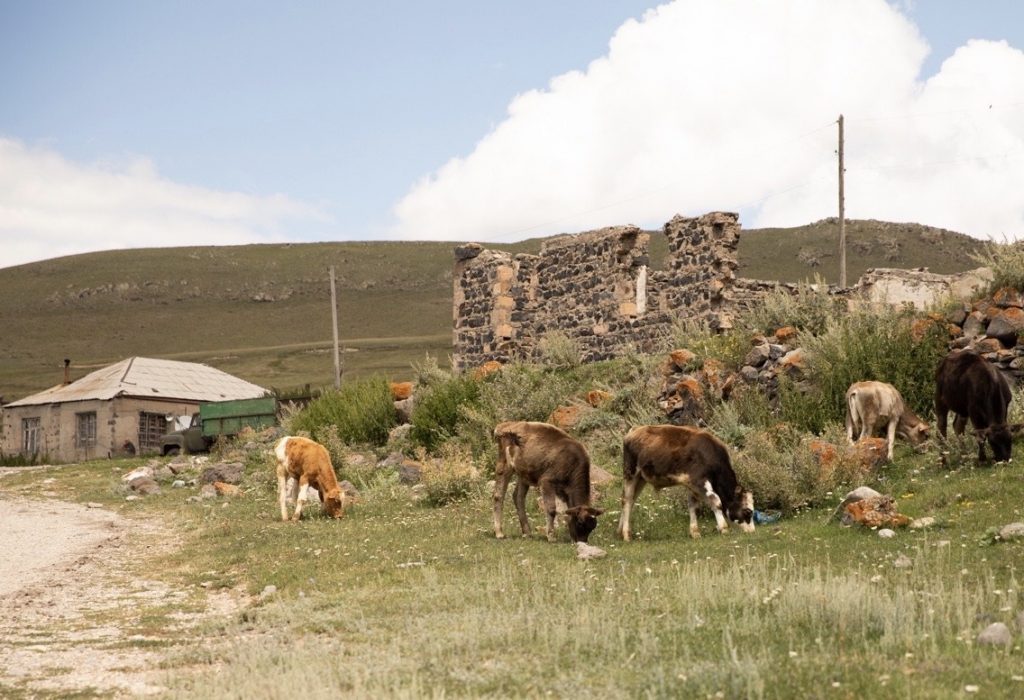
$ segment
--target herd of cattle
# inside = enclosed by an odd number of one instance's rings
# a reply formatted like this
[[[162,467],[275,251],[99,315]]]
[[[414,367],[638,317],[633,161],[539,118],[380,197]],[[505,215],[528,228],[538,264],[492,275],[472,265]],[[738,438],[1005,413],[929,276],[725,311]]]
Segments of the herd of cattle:
[[[624,541],[631,540],[630,515],[636,498],[646,483],[657,489],[679,485],[688,487],[691,537],[700,537],[696,511],[702,499],[712,508],[719,532],[727,531],[730,519],[745,532],[753,532],[755,517],[753,495],[739,485],[726,445],[708,431],[688,426],[654,425],[633,428],[623,439],[622,507],[617,532]],[[540,422],[516,421],[499,423],[494,430],[498,456],[493,494],[493,527],[496,538],[503,539],[502,509],[509,482],[516,477],[514,500],[523,536],[531,534],[526,512],[526,495],[531,486],[539,490],[547,522],[547,539],[555,541],[556,503],[564,502],[568,532],[573,542],[586,542],[603,511],[591,503],[590,460],[584,445],[556,426]],[[935,412],[939,433],[945,438],[949,410],[955,414],[954,431],[961,435],[969,418],[978,439],[979,461],[986,461],[985,441],[990,445],[997,461],[1010,460],[1012,436],[1006,418],[1011,389],[1001,373],[976,353],[956,350],[944,357],[936,372]],[[296,501],[291,519],[299,520],[311,487],[319,493],[325,512],[332,517],[342,517],[346,503],[326,449],[310,439],[292,436],[281,438],[275,447],[281,520],[288,520],[288,500]],[[885,427],[890,460],[897,433],[917,446],[928,438],[928,426],[906,406],[896,387],[882,382],[868,381],[853,383],[846,395],[847,412],[846,427],[850,443]]]

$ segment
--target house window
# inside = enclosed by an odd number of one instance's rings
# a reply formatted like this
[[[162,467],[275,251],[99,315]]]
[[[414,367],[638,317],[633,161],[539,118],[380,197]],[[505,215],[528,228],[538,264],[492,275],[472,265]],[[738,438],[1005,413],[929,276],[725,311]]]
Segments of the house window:
[[[40,447],[41,425],[41,419],[37,417],[22,419],[22,452],[26,454],[35,454],[39,452]]]
[[[97,421],[97,416],[95,412],[88,412],[84,413],[76,413],[76,428],[75,437],[76,445],[81,447],[88,446],[92,446],[96,444]]]
[[[140,412],[139,423],[139,430],[138,443],[140,452],[155,451],[159,451],[161,439],[167,432],[167,420],[164,414],[160,414],[147,412]]]

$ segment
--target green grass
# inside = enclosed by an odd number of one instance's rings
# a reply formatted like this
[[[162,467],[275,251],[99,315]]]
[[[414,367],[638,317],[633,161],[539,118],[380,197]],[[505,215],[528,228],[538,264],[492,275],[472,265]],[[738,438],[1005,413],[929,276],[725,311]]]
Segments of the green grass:
[[[452,243],[374,242],[138,249],[84,254],[0,269],[0,325],[4,330],[4,343],[0,344],[0,393],[7,402],[47,388],[63,380],[62,359],[71,358],[74,377],[133,355],[204,362],[266,387],[329,386],[334,380],[328,266],[337,267],[340,335],[345,347],[346,378],[382,372],[394,379],[409,379],[409,365],[430,353],[444,363],[451,351]],[[966,236],[911,224],[850,221],[849,277],[854,281],[867,266],[929,267],[936,272],[949,272],[977,266],[970,256],[982,245]],[[819,268],[798,261],[801,248],[834,249],[835,225],[821,222],[803,227],[745,232],[738,252],[741,276],[799,282],[819,272],[828,282],[836,279],[835,258],[824,258]],[[652,266],[664,267],[665,238],[656,232],[651,241]],[[487,244],[492,248],[537,253],[542,242],[535,239],[511,245]],[[880,239],[899,241],[899,258],[886,261]],[[854,247],[864,241],[872,248],[863,254]],[[262,293],[276,301],[253,301]]]
[[[480,482],[469,499],[438,509],[414,504],[407,489],[392,484],[369,490],[341,522],[324,518],[315,507],[301,524],[277,522],[275,485],[268,469],[247,474],[243,499],[186,504],[190,490],[167,489],[158,497],[125,503],[113,486],[129,462],[97,462],[54,471],[56,492],[106,504],[132,517],[164,519],[182,548],[146,565],[146,575],[180,587],[242,588],[255,597],[266,585],[277,585],[277,594],[227,618],[211,619],[192,632],[166,632],[175,645],[165,661],[174,697],[272,698],[295,694],[308,697],[494,697],[586,694],[607,697],[860,697],[882,693],[899,697],[955,697],[974,684],[984,698],[1020,697],[1021,643],[1008,650],[976,647],[973,639],[990,621],[1004,621],[1021,637],[1013,621],[1022,608],[1019,577],[1022,543],[984,544],[987,529],[1022,519],[1022,485],[1016,465],[942,471],[935,451],[919,456],[900,444],[895,462],[870,480],[877,489],[894,495],[906,515],[938,517],[937,528],[901,532],[892,540],[825,522],[832,506],[802,511],[752,535],[714,533],[712,518],[702,515],[703,539],[688,539],[686,508],[672,490],[642,493],[633,519],[638,541],[625,545],[614,538],[619,486],[607,489],[602,505],[608,509],[590,542],[607,550],[607,558],[581,563],[567,540],[551,545],[541,537],[496,541],[491,531],[487,488]],[[38,474],[5,478],[5,486],[29,486]],[[137,622],[143,630],[159,625],[160,608]],[[533,525],[542,523],[532,496],[528,499]],[[914,564],[907,569],[893,566],[902,554]],[[514,518],[508,498],[506,524]]]

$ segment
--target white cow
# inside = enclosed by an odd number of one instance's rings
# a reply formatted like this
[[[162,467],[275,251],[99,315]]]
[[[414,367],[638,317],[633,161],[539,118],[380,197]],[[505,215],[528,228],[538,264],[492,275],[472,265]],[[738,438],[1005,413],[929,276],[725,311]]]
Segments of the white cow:
[[[847,437],[851,444],[855,441],[854,432],[860,433],[856,439],[861,439],[872,436],[875,431],[885,426],[888,446],[888,459],[892,460],[894,441],[897,433],[915,445],[923,443],[928,437],[929,426],[905,405],[903,398],[895,387],[887,383],[876,381],[863,381],[852,384],[846,393],[847,415],[846,421]]]

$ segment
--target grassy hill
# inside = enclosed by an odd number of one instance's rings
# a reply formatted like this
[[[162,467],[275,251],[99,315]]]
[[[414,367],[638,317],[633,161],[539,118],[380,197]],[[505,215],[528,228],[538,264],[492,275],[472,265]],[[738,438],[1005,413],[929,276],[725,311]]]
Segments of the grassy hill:
[[[328,385],[333,381],[328,267],[336,267],[345,377],[378,372],[393,378],[408,378],[411,364],[431,354],[444,363],[450,351],[452,242],[353,242],[122,250],[70,256],[0,270],[0,395],[9,402],[60,382],[63,358],[71,358],[74,378],[131,355],[203,362],[264,386],[283,388]],[[928,267],[936,272],[952,272],[976,266],[970,255],[982,245],[965,235],[915,224],[851,221],[848,226],[848,279],[855,280],[867,267]],[[796,281],[818,273],[830,281],[837,280],[837,229],[834,219],[802,227],[745,231],[739,250],[741,276]],[[538,252],[540,238],[513,244],[488,246],[515,252]],[[667,248],[663,236],[652,235],[652,265],[661,266]]]

